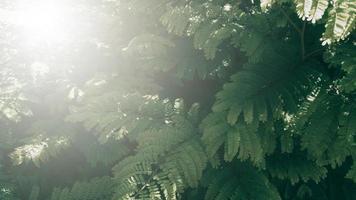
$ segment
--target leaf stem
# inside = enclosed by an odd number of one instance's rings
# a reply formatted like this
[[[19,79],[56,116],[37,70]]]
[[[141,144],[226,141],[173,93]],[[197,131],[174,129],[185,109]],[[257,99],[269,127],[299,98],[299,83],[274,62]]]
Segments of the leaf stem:
[[[282,7],[279,7],[284,16],[285,16],[287,20],[294,28],[299,34],[300,36],[301,52],[301,58],[303,62],[305,59],[305,34],[304,34],[306,26],[306,22],[304,20],[303,25],[301,30],[293,21]]]
[[[321,48],[319,49],[314,50],[303,57],[305,58],[303,59],[306,59],[314,55],[314,54],[318,54],[318,53],[323,51],[325,49]]]
[[[300,35],[302,33],[302,29],[301,31],[300,29],[292,20],[286,12],[282,7],[279,7],[281,11],[288,21]]]
[[[303,62],[305,59],[305,31],[306,23],[304,20],[302,30],[300,34],[301,40],[300,39],[301,45],[301,57]]]

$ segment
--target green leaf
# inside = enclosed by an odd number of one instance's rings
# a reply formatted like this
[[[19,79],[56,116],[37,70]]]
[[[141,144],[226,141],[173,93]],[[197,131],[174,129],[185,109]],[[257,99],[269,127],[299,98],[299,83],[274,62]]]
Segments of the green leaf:
[[[249,199],[260,200],[264,199],[273,200],[280,200],[281,198],[277,190],[268,180],[263,174],[255,169],[251,166],[247,164],[238,163],[236,164],[232,164],[228,166],[223,170],[221,170],[210,172],[212,175],[209,180],[209,183],[205,197],[205,200],[226,199]],[[246,180],[249,184],[248,185],[244,184]]]
[[[346,38],[351,32],[355,27],[356,15],[356,5],[353,0],[342,0],[338,1],[335,1],[332,9],[330,10],[328,20],[325,26],[326,29],[322,37],[323,44],[330,44],[334,42],[337,42]]]
[[[312,21],[312,23],[315,23],[316,21],[321,19],[324,13],[328,6],[329,2],[328,0],[297,0],[295,1],[296,7],[297,12],[299,16],[299,17],[305,20]]]

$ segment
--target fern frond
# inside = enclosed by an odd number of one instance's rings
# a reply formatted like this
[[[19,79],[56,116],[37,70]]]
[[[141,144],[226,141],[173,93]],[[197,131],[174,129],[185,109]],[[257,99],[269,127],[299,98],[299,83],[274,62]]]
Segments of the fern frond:
[[[329,2],[328,0],[297,0],[295,1],[296,7],[296,9],[299,16],[301,18],[304,20],[312,21],[312,23],[314,23],[318,20],[321,19],[324,13],[328,6]]]
[[[321,102],[319,101],[314,113],[310,116],[302,135],[301,142],[302,149],[306,149],[311,156],[317,161],[317,163],[322,165],[329,164],[334,168],[341,165],[345,161],[347,157],[351,155],[354,150],[353,144],[354,136],[356,130],[355,123],[356,117],[354,105],[340,106],[341,97],[335,96],[330,96],[326,95]]]
[[[356,183],[356,166],[355,161],[349,170],[346,175],[346,178],[348,178],[352,180]]]
[[[169,9],[166,13],[161,16],[161,21],[164,26],[166,26],[168,31],[181,36],[184,34],[190,22],[192,15],[193,15],[192,10],[189,6],[184,6],[180,7],[176,7]]]
[[[244,160],[250,159],[257,165],[261,164],[264,156],[260,138],[257,133],[257,129],[247,125],[243,122],[237,124],[233,126],[229,125],[224,118],[224,112],[220,113],[215,113],[211,114],[203,121],[202,125],[203,131],[203,135],[202,140],[206,146],[206,150],[209,157],[213,159],[220,148],[224,143],[224,159],[227,161],[232,161],[236,155],[239,159]]]
[[[356,15],[356,6],[353,0],[342,0],[340,1],[335,1],[333,7],[330,11],[328,15],[328,20],[325,26],[326,28],[325,32],[323,34],[322,38],[323,44],[329,44],[345,39],[351,32],[355,27]]]
[[[224,41],[228,40],[231,36],[236,34],[237,28],[236,23],[231,23],[230,21],[241,12],[234,5],[234,16],[227,14],[222,5],[218,5],[214,2],[206,2],[201,4],[199,3],[191,2],[186,5],[174,7],[168,10],[166,14],[162,16],[161,21],[167,27],[168,31],[181,35],[186,34],[193,37],[193,43],[195,48],[203,51],[206,58],[211,60],[215,58],[217,52],[220,50],[219,47]]]
[[[281,148],[281,152],[284,153],[291,153],[293,151],[294,147],[294,139],[292,134],[291,134],[285,133],[287,134],[282,134],[280,138]]]
[[[296,113],[300,105],[315,88],[320,81],[317,80],[322,74],[312,68],[319,64],[312,62],[298,66],[298,63],[292,63],[281,58],[276,63],[264,62],[263,67],[259,64],[246,64],[243,69],[231,77],[231,82],[227,83],[223,86],[223,90],[217,93],[217,99],[212,108],[213,112],[202,122],[202,128],[204,133],[202,139],[207,148],[207,152],[211,160],[215,156],[223,144],[225,145],[224,150],[224,159],[229,162],[236,156],[242,160],[251,159],[258,167],[263,164],[265,154],[271,154],[275,149],[277,136],[273,134],[273,126],[269,125],[263,128],[259,128],[262,124],[284,118],[288,115]]]
[[[20,83],[18,78],[16,78],[16,73],[11,69],[15,66],[10,66],[10,70],[9,68],[3,66],[0,70],[0,91],[1,89],[0,98],[0,120],[7,120],[15,122],[19,122],[22,118],[34,115],[30,108],[27,104],[31,101],[29,95],[23,94],[22,88],[24,83]],[[8,78],[12,76],[14,78]],[[6,60],[8,59],[10,58],[6,58]]]
[[[202,28],[199,29],[195,32],[194,37],[194,47],[197,49],[201,49],[204,51],[206,59],[211,59],[215,58],[215,56],[218,50],[218,48],[224,41],[228,39],[234,34],[236,34],[236,29],[234,25],[222,24],[219,20],[211,22],[209,21],[207,22],[202,24]]]
[[[193,140],[193,141],[184,142],[176,149],[168,151],[168,153],[157,159],[151,158],[146,154],[140,155],[138,154],[133,157],[128,158],[119,163],[119,165],[114,168],[116,180],[119,182],[119,187],[117,191],[117,195],[122,198],[126,196],[135,196],[141,194],[141,190],[155,190],[155,186],[159,188],[159,195],[160,191],[169,196],[174,196],[184,188],[189,186],[192,187],[196,187],[202,175],[202,172],[205,168],[207,160],[201,144]],[[151,197],[155,193],[148,192]],[[178,187],[175,190],[174,187]],[[166,190],[164,192],[160,190]]]
[[[185,117],[195,115],[191,112],[187,113],[184,108],[183,101],[176,101],[174,105],[174,110],[165,120],[165,124],[161,124],[161,128],[151,128],[139,134],[136,140],[138,144],[135,155],[126,158],[120,162],[114,167],[115,179],[119,184],[117,191],[117,196],[122,199],[146,197],[149,198],[173,198],[186,187],[197,187],[198,184],[207,163],[207,159],[202,145],[194,127],[190,121]]]
[[[210,178],[210,183],[208,186],[207,191],[205,196],[205,200],[213,200],[217,199],[221,200],[230,199],[253,199],[257,200],[261,199],[276,200],[281,199],[276,189],[268,180],[263,174],[252,167],[246,164],[239,164],[233,165],[225,168],[216,172],[212,172],[215,174]],[[247,181],[250,184],[246,185]]]
[[[109,141],[103,144],[99,144],[98,141],[92,140],[86,141],[88,140],[79,139],[82,141],[79,141],[75,144],[77,148],[81,149],[80,150],[84,155],[87,161],[88,162],[94,167],[98,165],[99,164],[103,164],[107,166],[109,166],[124,158],[126,156],[131,152],[131,150],[128,146],[128,145],[120,141]]]
[[[338,128],[337,135],[333,142],[329,147],[328,152],[328,161],[334,169],[335,167],[341,166],[348,156],[352,155],[356,150],[354,138],[356,134],[356,109],[355,105],[351,105],[346,107],[347,108],[342,109],[338,117],[339,126]]]
[[[355,90],[356,90],[356,63],[355,65],[356,59],[356,45],[354,44],[351,41],[346,43],[338,45],[337,45],[329,49],[329,50],[325,55],[325,60],[331,64],[331,66],[336,67],[341,67],[341,68],[345,73],[344,77],[339,80],[340,87],[346,92],[350,93]]]
[[[115,185],[113,181],[110,177],[101,177],[99,178],[94,178],[87,182],[76,182],[70,189],[68,188],[55,188],[52,193],[50,200],[99,200],[97,199],[104,200],[110,200],[113,198],[114,192],[114,185]]]
[[[260,2],[260,6],[262,10],[262,11],[266,11],[267,9],[273,5],[274,1],[275,0],[261,0]]]
[[[206,150],[208,155],[210,158],[214,157],[216,153],[224,142],[226,137],[226,133],[232,128],[225,122],[224,118],[225,114],[223,113],[213,113],[209,115],[203,120],[203,121],[201,126],[203,130],[203,133],[202,140],[206,146]],[[235,150],[231,150],[232,153]]]
[[[43,163],[48,161],[50,158],[55,157],[70,145],[70,140],[69,142],[68,138],[63,137],[60,137],[56,138],[48,138],[38,139],[29,144],[24,145],[16,148],[10,155],[14,165],[20,165],[24,163],[27,163],[31,161],[38,167]]]
[[[168,111],[167,103],[163,101],[159,100],[157,96],[144,96],[137,94],[130,94],[124,95],[118,92],[110,92],[95,98],[91,98],[91,101],[86,103],[85,106],[76,108],[75,112],[67,117],[67,121],[75,123],[83,123],[84,127],[89,130],[99,134],[100,138],[99,138],[102,142],[106,142],[110,138],[121,139],[125,136],[127,136],[135,138],[136,134],[144,130],[148,127],[154,127],[165,122],[165,115]]]
[[[260,137],[262,149],[263,149],[264,154],[269,155],[273,154],[277,146],[278,131],[276,127],[275,123],[271,122],[267,122],[267,123],[261,123],[257,131],[259,137]],[[284,135],[283,133],[281,137]]]
[[[307,149],[308,152],[316,158],[321,158],[332,142],[335,135],[336,135],[337,121],[339,113],[339,107],[331,103],[328,98],[321,102],[315,112],[311,115],[310,120],[307,127],[306,126],[305,132],[301,140],[302,149]]]
[[[269,63],[272,57],[276,58],[281,56],[281,58],[288,52],[294,55],[299,52],[295,52],[289,45],[295,45],[294,40],[287,40],[282,42],[273,36],[277,35],[281,33],[281,29],[277,28],[284,23],[281,17],[280,13],[268,12],[266,13],[257,13],[252,15],[244,13],[242,14],[237,13],[237,16],[234,17],[238,19],[236,23],[234,23],[234,29],[235,31],[231,39],[231,44],[236,48],[245,53],[248,59],[249,63],[261,63],[265,61]],[[279,20],[276,24],[271,24],[272,21],[276,21]],[[298,61],[290,61],[295,63]]]
[[[327,172],[327,168],[317,165],[314,161],[308,160],[306,156],[300,153],[293,153],[291,154],[277,154],[273,156],[268,158],[266,162],[266,167],[269,172],[274,177],[281,179],[286,179],[290,181],[294,185],[300,181],[309,182],[307,181],[312,180],[317,183],[321,181],[322,179],[326,177]]]
[[[256,121],[265,121],[271,119],[275,116],[281,115],[281,111],[284,110],[289,113],[292,113],[296,111],[299,100],[296,94],[305,94],[308,89],[314,84],[313,79],[317,77],[317,73],[308,67],[304,67],[290,68],[292,64],[284,63],[272,63],[269,65],[260,66],[259,64],[252,64],[244,66],[244,70],[237,73],[231,77],[231,82],[224,85],[223,90],[217,93],[217,100],[213,107],[213,112],[228,112],[228,120],[231,125],[235,124],[240,115],[248,125]],[[283,105],[283,107],[276,107],[276,105]]]

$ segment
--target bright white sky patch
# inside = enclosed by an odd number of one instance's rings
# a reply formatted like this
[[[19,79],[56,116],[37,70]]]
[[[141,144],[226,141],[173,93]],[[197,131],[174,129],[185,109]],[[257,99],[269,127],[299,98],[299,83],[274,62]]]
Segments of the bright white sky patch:
[[[61,1],[43,1],[35,1],[35,3],[27,3],[25,6],[19,5],[15,8],[15,17],[16,22],[22,30],[24,35],[30,40],[39,40],[51,43],[61,42],[67,38],[69,33],[68,28],[68,23],[70,23],[69,11],[67,7],[59,2]]]
[[[74,29],[78,29],[80,25],[79,21],[75,15],[75,10],[68,1],[60,0],[44,0],[24,1],[20,0],[14,2],[11,7],[4,8],[0,8],[0,22],[3,23],[13,25],[16,27],[16,33],[21,35],[26,41],[35,44],[43,43],[52,44],[61,43],[69,39],[74,32]]]
[[[36,62],[31,65],[31,67],[32,75],[34,80],[38,80],[37,79],[42,77],[46,75],[48,72],[49,74],[49,69],[48,65],[46,65],[45,63],[37,62]]]

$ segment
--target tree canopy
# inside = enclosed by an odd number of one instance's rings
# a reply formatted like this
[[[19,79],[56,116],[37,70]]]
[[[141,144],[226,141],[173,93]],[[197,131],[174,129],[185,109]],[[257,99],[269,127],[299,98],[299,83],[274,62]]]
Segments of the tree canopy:
[[[170,0],[39,0],[35,1],[17,0],[2,0],[0,7],[0,200],[112,200],[128,199],[249,200],[296,200],[300,199],[325,200],[356,200],[356,39],[356,0],[186,0],[182,1]]]

